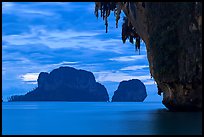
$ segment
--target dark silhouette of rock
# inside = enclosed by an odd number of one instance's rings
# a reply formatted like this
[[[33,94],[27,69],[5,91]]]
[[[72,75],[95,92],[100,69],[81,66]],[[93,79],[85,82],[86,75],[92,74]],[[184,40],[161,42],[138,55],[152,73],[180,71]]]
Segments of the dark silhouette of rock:
[[[78,70],[74,68],[70,67],[61,67],[57,69],[55,69],[49,73],[45,72],[41,72],[38,77],[38,87],[32,91],[24,95],[20,95],[12,96],[9,101],[105,101],[105,102],[109,101],[109,97],[106,88],[95,80],[93,73],[83,70]]]
[[[124,81],[120,82],[120,83],[117,90],[114,93],[114,94],[112,98],[112,102],[140,102],[144,101],[144,100],[147,96],[145,85],[139,80],[137,79],[131,79],[133,80]]]
[[[123,23],[122,30],[122,39],[124,43],[127,38],[133,43],[133,38],[137,38],[137,34],[145,43],[147,51],[147,56],[149,63],[151,76],[154,78],[158,86],[158,94],[163,96],[162,102],[169,110],[176,111],[202,111],[202,1],[198,2],[96,2],[95,11],[97,18],[100,10],[106,26],[108,26],[107,22],[107,18],[110,14],[111,11],[117,11],[116,16],[116,27],[120,16],[121,10],[124,12],[127,18],[127,23]],[[140,46],[136,42],[136,49]]]

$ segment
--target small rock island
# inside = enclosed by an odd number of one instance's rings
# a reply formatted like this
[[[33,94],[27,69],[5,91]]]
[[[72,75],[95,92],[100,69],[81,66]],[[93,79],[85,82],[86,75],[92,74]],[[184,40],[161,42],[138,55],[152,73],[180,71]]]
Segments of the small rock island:
[[[143,102],[144,100],[147,96],[145,85],[139,80],[137,79],[131,79],[133,80],[124,81],[120,82],[120,83],[117,90],[115,91],[113,96],[112,98],[112,102]]]
[[[56,69],[55,69],[49,73],[45,72],[41,72],[38,77],[37,81],[38,83],[38,87],[24,95],[19,95],[11,96],[9,100],[10,101],[76,101],[83,102],[81,101],[88,102],[108,102],[109,100],[109,96],[105,87],[101,84],[97,82],[96,81],[94,76],[91,72],[83,70],[78,70],[74,68],[70,67],[61,67]]]

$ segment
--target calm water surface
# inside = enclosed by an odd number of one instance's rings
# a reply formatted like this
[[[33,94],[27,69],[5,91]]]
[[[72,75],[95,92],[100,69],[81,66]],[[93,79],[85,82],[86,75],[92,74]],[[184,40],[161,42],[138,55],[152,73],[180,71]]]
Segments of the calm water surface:
[[[147,135],[156,134],[202,134],[202,112],[168,112],[165,108],[160,102],[156,103],[140,102],[142,103],[134,102],[67,102],[2,102],[2,129],[3,135],[12,135],[26,134],[33,135],[65,135],[134,135],[143,134]]]

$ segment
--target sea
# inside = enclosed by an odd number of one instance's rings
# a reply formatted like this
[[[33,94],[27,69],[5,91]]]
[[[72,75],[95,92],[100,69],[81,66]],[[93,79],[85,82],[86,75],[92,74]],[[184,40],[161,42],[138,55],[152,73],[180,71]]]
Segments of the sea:
[[[202,112],[171,112],[166,109],[164,105],[160,102],[2,102],[2,134],[5,135],[202,135]]]

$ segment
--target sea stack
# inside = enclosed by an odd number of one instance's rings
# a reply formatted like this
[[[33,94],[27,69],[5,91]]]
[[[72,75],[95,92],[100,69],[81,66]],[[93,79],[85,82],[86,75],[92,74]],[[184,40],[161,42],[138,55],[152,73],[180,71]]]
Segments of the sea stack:
[[[120,83],[117,90],[115,91],[113,96],[112,98],[112,102],[143,102],[144,100],[147,96],[145,85],[139,80],[137,79],[131,79],[133,80],[124,81],[120,82]]]
[[[101,84],[97,82],[96,81],[94,76],[91,72],[83,70],[78,70],[74,68],[70,67],[62,67],[55,69],[49,73],[45,72],[41,72],[38,77],[37,81],[38,83],[38,87],[32,91],[31,91],[24,95],[20,95],[12,96],[9,101],[75,101],[96,102],[100,101],[101,102],[105,102],[109,101],[109,97],[106,88]]]

